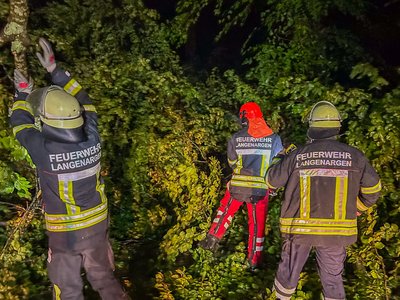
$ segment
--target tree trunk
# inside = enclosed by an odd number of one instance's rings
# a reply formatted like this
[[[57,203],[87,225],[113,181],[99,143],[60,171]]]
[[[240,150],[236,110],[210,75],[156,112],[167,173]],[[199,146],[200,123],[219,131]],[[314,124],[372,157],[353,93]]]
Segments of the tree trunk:
[[[20,70],[24,75],[28,77],[28,70],[27,66],[26,55],[25,55],[27,47],[30,43],[27,28],[29,13],[28,5],[27,0],[10,0],[10,11],[7,23],[0,33],[0,48],[11,42],[11,50],[14,56],[15,68]]]

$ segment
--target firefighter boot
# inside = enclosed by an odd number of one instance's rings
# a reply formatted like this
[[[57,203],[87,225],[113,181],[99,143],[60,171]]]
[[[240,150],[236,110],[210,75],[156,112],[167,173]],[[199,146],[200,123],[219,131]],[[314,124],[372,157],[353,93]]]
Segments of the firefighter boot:
[[[219,241],[221,240],[211,234],[207,234],[206,238],[203,240],[199,242],[199,246],[204,249],[212,251],[214,253],[216,252],[219,246]]]

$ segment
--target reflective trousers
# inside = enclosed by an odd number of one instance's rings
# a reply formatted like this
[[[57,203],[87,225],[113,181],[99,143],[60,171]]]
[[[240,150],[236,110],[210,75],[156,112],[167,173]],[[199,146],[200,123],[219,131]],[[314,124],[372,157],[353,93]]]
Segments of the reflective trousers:
[[[248,229],[249,233],[248,244],[248,260],[252,266],[256,266],[260,264],[262,260],[262,254],[265,235],[265,225],[268,208],[268,193],[265,197],[256,203],[250,203],[246,202],[248,214]],[[219,239],[221,239],[231,223],[235,214],[243,203],[231,197],[229,190],[227,189],[224,196],[220,202],[220,206],[217,211],[217,215],[214,219],[210,229],[208,233],[215,236]]]
[[[314,248],[316,255],[318,271],[322,287],[325,300],[341,300],[345,299],[345,294],[342,277],[346,255],[346,251],[344,246],[315,246],[295,244],[289,240],[285,240],[282,247],[281,258],[276,275],[274,283],[274,288],[277,298],[281,300],[290,300],[292,295],[296,289],[300,274],[309,256],[311,249]]]
[[[109,242],[106,240],[91,249],[85,249],[80,251],[62,252],[63,251],[49,249],[49,253],[47,263],[48,274],[53,286],[53,299],[70,300],[83,300],[83,282],[81,276],[82,267],[85,270],[87,279],[94,290],[98,292],[102,300],[110,300],[129,299],[123,290],[120,284],[115,277],[113,273],[114,266],[113,253]]]

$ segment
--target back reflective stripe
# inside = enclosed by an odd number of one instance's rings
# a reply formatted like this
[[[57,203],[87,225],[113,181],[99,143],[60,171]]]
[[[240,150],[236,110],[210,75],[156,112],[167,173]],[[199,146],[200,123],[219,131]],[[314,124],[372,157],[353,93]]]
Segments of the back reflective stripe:
[[[236,149],[236,152],[240,155],[264,155],[269,157],[271,153],[271,150],[261,149]]]
[[[263,177],[256,176],[238,175],[234,175],[233,174],[232,179],[240,181],[246,181],[259,182],[264,183],[265,181]]]
[[[87,169],[80,171],[68,173],[58,174],[58,180],[61,181],[75,181],[83,179],[96,175],[100,170],[100,163],[98,163],[98,164],[88,169]]]
[[[107,203],[103,203],[91,209],[86,210],[78,214],[71,215],[63,214],[45,214],[45,220],[52,223],[57,223],[72,222],[87,218],[96,214],[104,210],[107,210]]]
[[[311,177],[315,176],[328,177],[347,177],[348,175],[348,170],[327,169],[309,169],[307,170],[300,170],[300,176],[311,176]]]
[[[308,169],[304,170],[300,170],[299,174],[300,176],[300,218],[310,218],[311,204],[311,178],[314,177],[330,177],[335,178],[334,215],[334,219],[345,219],[346,217],[347,200],[348,190],[348,170],[326,169]]]
[[[235,186],[242,187],[252,188],[267,189],[268,187],[266,183],[250,182],[243,181],[239,181],[231,180],[231,186]]]
[[[310,189],[311,191],[310,184],[310,176],[305,176],[300,173],[301,174],[300,181],[300,214],[301,218],[309,218],[310,216]]]
[[[94,208],[90,209],[78,214],[70,215],[61,215],[45,214],[46,225],[47,231],[57,232],[61,232],[77,230],[89,227],[101,222],[106,219],[108,214],[107,203],[102,203]]]
[[[357,234],[357,219],[347,220],[321,219],[317,219],[285,218],[280,218],[280,226],[281,232],[285,233],[294,234],[327,235],[335,235],[348,236]]]
[[[305,226],[315,226],[313,225],[321,226],[325,226],[346,227],[352,227],[357,226],[357,221],[356,219],[346,220],[324,219],[312,218],[313,219],[291,218],[281,218],[280,220],[280,224],[288,226],[289,225],[300,226],[298,225]]]
[[[72,231],[86,228],[94,225],[99,223],[107,218],[107,211],[104,211],[104,212],[94,217],[78,223],[74,223],[54,224],[46,222],[46,227],[48,231],[55,232],[61,232]]]
[[[331,227],[333,228],[321,227],[305,227],[297,226],[299,227],[287,226],[281,226],[281,231],[282,233],[293,234],[297,234],[318,235],[333,235],[348,236],[357,235],[357,227],[353,228],[339,228]]]
[[[335,217],[338,219],[345,219],[346,217],[347,198],[348,184],[348,180],[347,176],[343,177],[336,177],[335,199]]]

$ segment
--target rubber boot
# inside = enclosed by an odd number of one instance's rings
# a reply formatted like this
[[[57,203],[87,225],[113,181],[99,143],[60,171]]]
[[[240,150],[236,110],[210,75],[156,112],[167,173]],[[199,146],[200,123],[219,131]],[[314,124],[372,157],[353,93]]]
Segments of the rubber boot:
[[[211,234],[207,234],[206,238],[203,240],[199,242],[199,246],[204,249],[212,251],[214,253],[216,252],[219,246],[219,241],[221,240]]]

